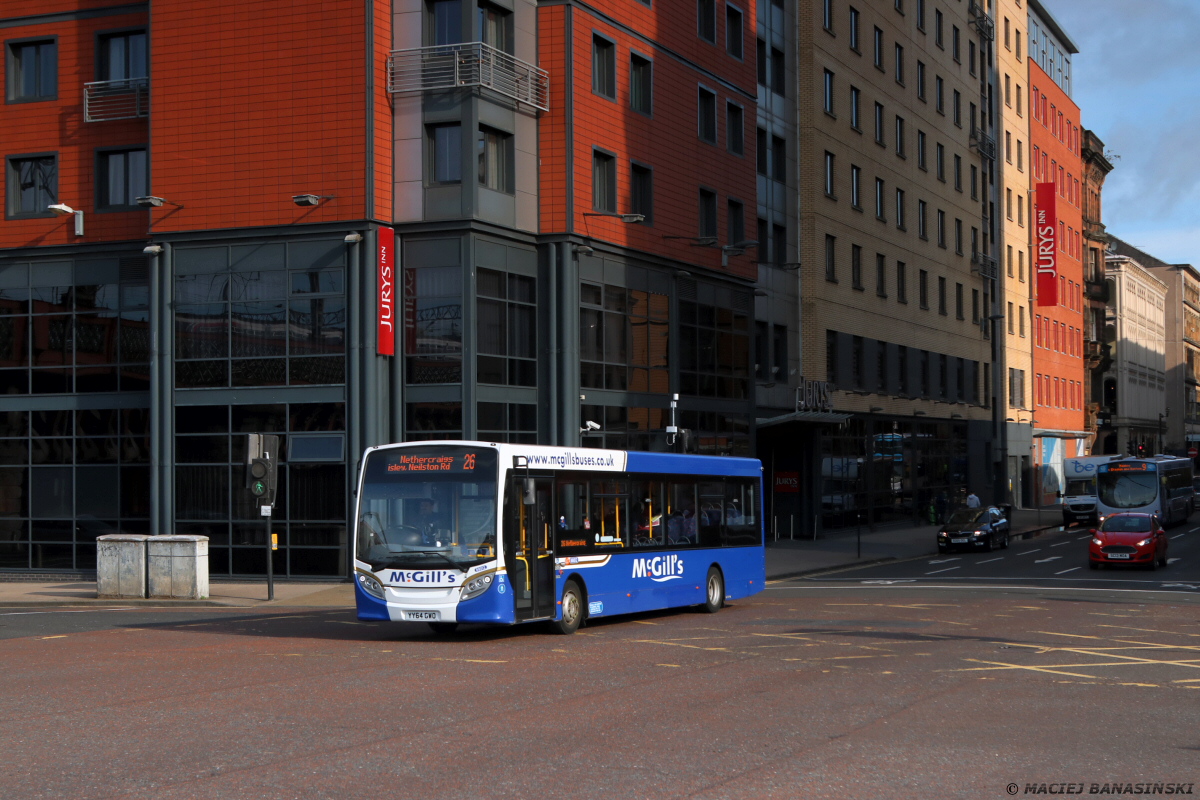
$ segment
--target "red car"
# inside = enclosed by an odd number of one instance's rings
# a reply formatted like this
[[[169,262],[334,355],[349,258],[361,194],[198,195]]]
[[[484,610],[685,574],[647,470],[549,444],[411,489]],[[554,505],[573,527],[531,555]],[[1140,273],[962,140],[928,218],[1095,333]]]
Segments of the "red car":
[[[1136,564],[1155,569],[1168,563],[1167,551],[1168,543],[1167,537],[1157,516],[1146,513],[1117,513],[1105,518],[1099,529],[1091,529],[1092,536],[1089,547],[1089,566],[1096,570],[1103,564]]]

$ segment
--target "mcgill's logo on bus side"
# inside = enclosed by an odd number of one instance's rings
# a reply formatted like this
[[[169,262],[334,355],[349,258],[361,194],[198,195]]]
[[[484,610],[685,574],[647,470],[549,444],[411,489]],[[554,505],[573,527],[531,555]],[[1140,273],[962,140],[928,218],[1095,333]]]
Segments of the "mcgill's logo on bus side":
[[[633,559],[632,578],[640,578],[647,577],[656,582],[663,582],[682,578],[684,570],[684,561],[677,555],[668,555],[652,557],[641,557]]]

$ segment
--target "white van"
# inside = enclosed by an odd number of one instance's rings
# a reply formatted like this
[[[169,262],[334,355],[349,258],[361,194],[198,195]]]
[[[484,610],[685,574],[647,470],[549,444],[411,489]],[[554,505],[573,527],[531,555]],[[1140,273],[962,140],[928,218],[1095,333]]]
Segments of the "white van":
[[[1122,457],[1114,455],[1066,458],[1063,460],[1064,482],[1065,486],[1060,496],[1064,523],[1068,525],[1080,520],[1098,523],[1096,477],[1097,466]]]

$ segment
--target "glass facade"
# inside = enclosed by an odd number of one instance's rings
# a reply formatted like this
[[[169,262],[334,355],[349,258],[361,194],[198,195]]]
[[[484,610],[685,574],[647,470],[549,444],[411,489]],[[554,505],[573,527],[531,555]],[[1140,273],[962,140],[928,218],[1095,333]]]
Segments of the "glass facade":
[[[820,497],[822,526],[828,528],[918,520],[925,522],[943,518],[947,511],[965,502],[968,465],[967,452],[967,429],[964,423],[935,421],[926,423],[880,419],[852,418],[843,427],[825,432],[820,439]]]
[[[211,575],[262,574],[265,570],[265,527],[253,497],[245,487],[245,451],[248,433],[278,434],[281,440],[277,498],[270,528],[279,538],[279,548],[274,554],[273,570],[280,576],[340,576],[346,573],[347,517],[345,445],[346,415],[344,403],[278,403],[274,404],[190,406],[176,408],[175,533],[209,536]]]
[[[178,249],[175,254],[175,371],[177,388],[308,385],[342,384],[345,380],[346,340],[345,244],[340,241],[318,241]]]

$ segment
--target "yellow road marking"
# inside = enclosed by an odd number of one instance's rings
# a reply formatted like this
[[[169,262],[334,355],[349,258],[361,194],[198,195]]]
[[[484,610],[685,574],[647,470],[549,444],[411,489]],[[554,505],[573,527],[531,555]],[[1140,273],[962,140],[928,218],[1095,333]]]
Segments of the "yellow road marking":
[[[1099,627],[1104,627],[1108,628],[1132,630],[1142,632],[1150,632],[1163,633],[1171,635],[1194,637],[1200,637],[1200,634],[1152,629],[1147,629],[1137,628],[1130,626],[1123,626],[1100,624]]]
[[[1051,674],[1056,674],[1093,679],[1099,679],[1098,676],[1067,672],[1046,667],[1038,667],[1010,664],[1003,662],[994,662],[976,659],[964,659],[969,662],[991,665],[987,667],[955,669],[951,671],[987,671],[1012,669],[1017,670],[1026,670]]]
[[[51,639],[66,638],[67,635],[52,635],[48,636],[40,637],[40,639],[44,640]]]

